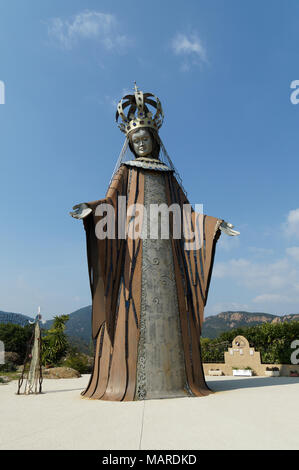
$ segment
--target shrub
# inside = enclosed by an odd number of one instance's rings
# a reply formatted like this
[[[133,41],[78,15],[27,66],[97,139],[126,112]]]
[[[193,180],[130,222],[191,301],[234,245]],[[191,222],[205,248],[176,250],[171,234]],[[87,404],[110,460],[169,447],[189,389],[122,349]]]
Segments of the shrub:
[[[92,365],[86,355],[73,350],[71,350],[64,361],[63,362],[63,366],[72,368],[76,370],[82,374],[91,373],[92,369]]]
[[[18,369],[17,368],[15,364],[11,362],[8,362],[2,365],[0,365],[0,372],[14,372]]]

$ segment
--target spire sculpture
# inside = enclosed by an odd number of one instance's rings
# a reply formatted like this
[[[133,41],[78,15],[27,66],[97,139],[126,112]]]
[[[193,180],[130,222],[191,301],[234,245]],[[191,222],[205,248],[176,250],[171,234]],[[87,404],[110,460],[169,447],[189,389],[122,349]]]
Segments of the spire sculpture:
[[[17,394],[35,394],[42,393],[42,383],[43,379],[42,374],[41,351],[41,335],[40,322],[44,322],[40,313],[40,306],[34,322],[29,321],[30,324],[34,324],[33,334],[28,344],[27,353],[25,359],[21,376],[18,382],[18,387]],[[24,383],[23,393],[22,391],[23,383]]]

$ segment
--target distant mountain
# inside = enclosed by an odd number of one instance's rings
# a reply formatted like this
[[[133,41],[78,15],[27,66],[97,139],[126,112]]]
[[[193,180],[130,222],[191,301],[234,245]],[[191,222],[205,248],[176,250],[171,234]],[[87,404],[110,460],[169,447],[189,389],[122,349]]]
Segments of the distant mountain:
[[[214,338],[226,331],[241,327],[255,326],[264,323],[273,323],[295,321],[299,321],[299,314],[293,314],[280,316],[264,313],[247,312],[243,311],[239,312],[227,311],[228,312],[223,312],[216,315],[206,317],[203,326],[202,335],[203,337]]]
[[[22,314],[17,313],[7,312],[0,311],[0,324],[3,323],[10,323],[17,324],[21,326],[25,326],[28,322],[29,320],[33,322],[33,318],[30,317]]]
[[[241,327],[246,327],[258,325],[264,323],[275,323],[287,321],[299,321],[299,314],[294,314],[279,316],[266,313],[262,313],[239,311],[229,311],[206,317],[203,326],[202,337],[216,338],[220,333]],[[82,349],[87,348],[91,340],[91,306],[87,306],[71,313],[68,321],[66,325],[66,334]],[[28,323],[28,320],[34,320],[31,318],[22,314],[2,312],[0,310],[0,323],[7,323],[9,322],[24,325]],[[48,329],[52,326],[53,320],[48,320],[43,327]]]
[[[66,334],[70,337],[72,344],[77,346],[80,351],[88,353],[91,339],[91,306],[88,306],[71,313],[68,321],[66,325]],[[17,324],[24,327],[29,321],[34,321],[34,318],[22,314],[0,311],[0,323],[10,323]],[[41,328],[50,329],[53,323],[53,320],[49,320],[44,323]]]
[[[271,323],[299,320],[299,314],[279,316],[267,313],[247,312],[243,311],[239,312],[227,311],[206,318],[204,322],[202,336],[204,337],[215,338],[222,332],[241,327],[253,326],[268,322]],[[70,318],[67,324],[66,331],[69,336],[77,337],[89,344],[91,337],[91,306],[87,306],[70,314]]]
[[[65,329],[67,335],[74,338],[78,338],[88,344],[90,343],[91,339],[91,306],[87,306],[73,312],[69,315],[69,319],[66,325],[66,331]],[[53,320],[48,320],[43,327],[47,328],[47,329],[51,327]]]

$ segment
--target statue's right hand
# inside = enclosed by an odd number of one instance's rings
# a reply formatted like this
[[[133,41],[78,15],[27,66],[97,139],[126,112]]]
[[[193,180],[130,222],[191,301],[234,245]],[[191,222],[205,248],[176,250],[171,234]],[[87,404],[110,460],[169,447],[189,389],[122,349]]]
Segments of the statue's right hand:
[[[82,219],[84,218],[92,212],[92,208],[91,210],[85,203],[81,203],[74,206],[73,207],[74,211],[69,213],[72,217],[78,219]]]

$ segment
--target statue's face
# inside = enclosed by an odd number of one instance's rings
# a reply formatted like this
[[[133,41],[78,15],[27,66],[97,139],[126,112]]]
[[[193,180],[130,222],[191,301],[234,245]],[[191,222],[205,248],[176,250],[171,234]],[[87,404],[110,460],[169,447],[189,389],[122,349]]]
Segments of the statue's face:
[[[132,142],[135,153],[140,157],[144,157],[150,155],[152,151],[152,140],[151,136],[147,130],[141,128],[141,129],[135,132],[132,137]]]

